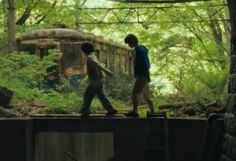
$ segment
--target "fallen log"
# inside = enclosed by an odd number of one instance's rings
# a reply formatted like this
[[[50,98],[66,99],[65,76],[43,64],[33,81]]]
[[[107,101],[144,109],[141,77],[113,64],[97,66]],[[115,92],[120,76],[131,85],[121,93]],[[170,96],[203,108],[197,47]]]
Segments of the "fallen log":
[[[0,108],[0,118],[20,118],[25,116],[23,114],[16,111],[11,110],[13,109]]]

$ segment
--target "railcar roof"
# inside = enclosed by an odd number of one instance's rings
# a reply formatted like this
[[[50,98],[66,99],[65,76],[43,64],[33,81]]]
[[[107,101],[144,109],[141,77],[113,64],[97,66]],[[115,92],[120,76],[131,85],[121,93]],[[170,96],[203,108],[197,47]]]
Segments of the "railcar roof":
[[[98,42],[115,46],[129,49],[129,48],[125,46],[118,43],[106,40],[103,38],[90,33],[87,33],[73,29],[65,28],[46,28],[44,29],[39,29],[24,33],[18,39],[22,41],[42,40],[43,39],[53,39],[74,41],[81,40],[85,40],[83,41],[89,40]]]
[[[51,38],[56,39],[60,39],[77,40],[84,40],[88,39],[88,37],[73,29],[63,28],[50,28],[46,29],[42,29],[34,30],[23,34],[18,38],[21,40],[25,40],[42,39],[49,39]]]

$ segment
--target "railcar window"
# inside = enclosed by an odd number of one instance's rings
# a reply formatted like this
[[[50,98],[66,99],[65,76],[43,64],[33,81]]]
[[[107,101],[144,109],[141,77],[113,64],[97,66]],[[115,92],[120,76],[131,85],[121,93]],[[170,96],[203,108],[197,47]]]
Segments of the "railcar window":
[[[115,64],[115,73],[120,74],[120,58],[119,54],[116,53],[114,58]]]
[[[64,68],[67,68],[73,66],[79,66],[81,61],[80,58],[81,60],[81,52],[82,54],[80,47],[80,45],[76,44],[65,44],[63,47],[63,64]]]
[[[36,48],[36,46],[31,44],[26,44],[28,45],[24,44],[22,45],[21,46],[21,51],[29,52],[29,54],[35,54]]]
[[[124,55],[125,62],[124,67],[125,65],[125,74],[128,74],[128,56],[126,55]]]
[[[100,61],[100,51],[99,50],[95,50],[95,54],[98,60]]]
[[[126,70],[125,69],[125,63],[126,65],[125,60],[125,55],[120,55],[120,62],[121,74],[125,74]]]
[[[129,62],[128,66],[129,70],[129,74],[133,73],[132,72],[132,57],[130,55],[129,57],[128,64]]]
[[[106,53],[106,67],[109,67],[109,62],[110,64],[109,59],[109,54],[110,54],[107,50]]]
[[[108,67],[107,53],[107,51],[103,50],[101,52],[100,58],[100,62],[103,66]]]
[[[108,68],[113,71],[114,71],[114,57],[115,53],[114,55],[114,50],[110,50],[110,51],[107,56],[108,56],[107,60],[108,58]]]
[[[56,45],[49,45],[45,46],[40,46],[39,49],[39,54],[40,58],[44,58],[43,57],[48,55],[49,53],[47,52],[51,49],[55,49],[56,47]]]

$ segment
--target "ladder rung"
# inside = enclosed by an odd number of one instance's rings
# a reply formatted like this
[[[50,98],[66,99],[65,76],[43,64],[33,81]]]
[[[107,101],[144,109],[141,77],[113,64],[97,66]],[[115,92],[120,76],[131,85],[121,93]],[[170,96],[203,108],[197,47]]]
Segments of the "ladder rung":
[[[146,146],[145,150],[149,153],[157,154],[162,153],[165,155],[165,161],[169,161],[169,148],[168,123],[167,112],[161,112],[153,113],[147,112],[147,120],[146,139]],[[165,120],[158,120],[158,122],[153,122],[151,121],[156,119],[154,118],[158,118],[163,119]],[[157,123],[161,121],[161,124]],[[159,135],[161,136],[158,136]]]

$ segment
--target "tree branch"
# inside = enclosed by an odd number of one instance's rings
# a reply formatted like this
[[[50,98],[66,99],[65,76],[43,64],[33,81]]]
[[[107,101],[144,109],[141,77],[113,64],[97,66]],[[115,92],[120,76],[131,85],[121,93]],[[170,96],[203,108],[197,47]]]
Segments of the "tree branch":
[[[16,22],[17,25],[23,25],[30,16],[30,14],[33,8],[37,5],[37,1],[36,1],[33,6],[29,6],[29,5],[25,8],[24,12],[21,16]]]
[[[48,13],[42,16],[35,24],[40,24],[47,16],[52,10],[56,5],[58,0],[55,0],[52,5]]]

